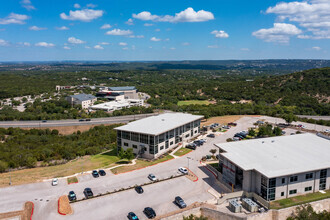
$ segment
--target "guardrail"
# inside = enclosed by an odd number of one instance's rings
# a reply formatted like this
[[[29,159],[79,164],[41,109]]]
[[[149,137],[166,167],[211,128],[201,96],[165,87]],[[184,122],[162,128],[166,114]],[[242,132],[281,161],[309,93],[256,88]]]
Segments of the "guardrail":
[[[70,203],[74,203],[84,201],[91,199],[100,197],[108,195],[125,191],[133,189],[138,186],[145,186],[161,182],[180,177],[187,175],[185,174],[180,174],[178,175],[173,175],[170,177],[154,181],[145,183],[143,184],[138,185],[130,186],[126,188],[122,188],[118,190],[115,189],[115,190],[111,192],[101,193],[97,195],[89,197],[90,198],[85,198],[73,201],[70,201]]]

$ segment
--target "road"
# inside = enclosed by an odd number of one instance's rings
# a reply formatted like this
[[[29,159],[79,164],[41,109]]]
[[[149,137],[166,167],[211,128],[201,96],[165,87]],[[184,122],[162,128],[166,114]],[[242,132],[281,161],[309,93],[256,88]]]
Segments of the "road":
[[[22,209],[24,202],[31,201],[35,203],[35,208],[33,219],[39,220],[76,219],[84,220],[97,219],[97,220],[110,219],[118,220],[125,219],[128,212],[132,211],[136,213],[140,219],[147,219],[142,212],[144,208],[148,206],[153,207],[158,215],[166,214],[179,208],[173,204],[174,196],[181,196],[186,202],[189,205],[195,202],[212,201],[221,193],[228,192],[229,189],[218,184],[213,175],[204,167],[199,162],[202,156],[210,154],[209,150],[217,148],[213,144],[225,143],[227,138],[231,138],[237,132],[253,127],[253,123],[260,119],[264,119],[264,116],[260,117],[243,117],[237,121],[238,125],[229,129],[227,132],[219,134],[214,138],[207,138],[207,143],[188,154],[182,157],[178,158],[146,168],[126,173],[115,175],[108,171],[106,176],[97,178],[93,178],[90,174],[78,176],[80,183],[68,185],[65,179],[60,179],[58,186],[52,186],[50,181],[3,188],[0,188],[0,213]],[[188,167],[188,157],[190,170],[197,175],[199,179],[197,182],[193,182],[185,177],[180,177],[162,182],[149,185],[144,187],[145,192],[140,195],[133,190],[125,191],[72,204],[74,212],[72,215],[62,216],[57,213],[57,204],[58,198],[62,195],[67,195],[72,190],[76,192],[78,198],[82,198],[84,188],[88,187],[92,188],[94,195],[105,192],[145,183],[149,181],[147,177],[149,173],[153,173],[159,178],[166,178],[178,173],[178,168],[181,166]],[[273,120],[273,118],[268,118],[268,120]]]
[[[305,115],[297,115],[298,117],[303,118],[307,118],[317,120],[330,120],[330,116],[319,116]]]
[[[79,121],[79,119],[57,120],[49,120],[45,122],[41,121],[1,121],[0,123],[0,127],[8,128],[9,127],[35,128],[52,127],[67,126],[88,125],[110,124],[121,123],[127,123],[130,121],[145,118],[149,116],[156,115],[159,113],[151,113],[149,114],[141,114],[135,115],[119,116],[115,117],[99,118],[94,118],[90,120],[92,121]]]

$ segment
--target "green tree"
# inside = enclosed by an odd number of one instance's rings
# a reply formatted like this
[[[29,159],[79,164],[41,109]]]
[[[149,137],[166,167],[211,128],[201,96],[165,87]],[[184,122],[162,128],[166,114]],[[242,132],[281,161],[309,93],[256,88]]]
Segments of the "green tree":
[[[208,220],[208,218],[203,216],[198,217],[193,215],[192,213],[191,215],[190,215],[187,217],[183,217],[183,220]]]
[[[134,158],[133,149],[132,148],[128,148],[125,153],[125,158],[129,160],[130,161]]]
[[[273,132],[275,135],[276,136],[281,136],[282,134],[282,130],[278,127],[274,127]]]
[[[0,173],[3,172],[5,172],[7,170],[8,166],[9,165],[5,162],[0,160]]]
[[[125,152],[123,148],[121,146],[118,152],[118,156],[120,159],[124,159],[125,157]]]
[[[297,120],[296,116],[291,113],[290,114],[286,114],[281,117],[289,124],[293,123],[292,122]]]
[[[214,155],[217,151],[217,149],[212,149],[209,151],[214,157]]]
[[[256,134],[256,131],[252,128],[251,127],[248,131],[248,135],[253,136],[257,135]]]
[[[328,210],[321,211],[323,212],[316,213],[313,208],[309,203],[308,205],[304,205],[297,207],[295,213],[291,216],[286,219],[289,220],[329,220],[330,218],[330,212],[326,211]]]

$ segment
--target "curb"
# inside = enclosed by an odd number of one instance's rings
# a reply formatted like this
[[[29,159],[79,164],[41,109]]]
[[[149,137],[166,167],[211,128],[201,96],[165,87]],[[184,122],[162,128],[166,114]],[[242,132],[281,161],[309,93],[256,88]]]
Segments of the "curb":
[[[32,203],[32,208],[31,213],[30,220],[32,220],[32,218],[34,211],[34,203],[30,201],[28,202]]]
[[[217,177],[216,173],[215,175],[214,172],[210,170],[207,166],[201,163],[201,160],[200,163],[201,164],[210,172],[215,176],[216,179]]]
[[[171,159],[161,162],[155,164],[140,168],[128,171],[121,173],[113,174],[116,175],[117,175],[131,172],[139,170],[153,166],[163,163],[168,162],[176,158],[171,158]]]
[[[71,182],[73,183],[68,183],[68,185],[73,184],[79,183],[77,182]]]
[[[196,176],[197,179],[195,180],[193,180],[193,182],[197,182],[199,179],[197,175],[189,169],[189,173],[190,172],[195,176]]]
[[[60,212],[60,199],[58,199],[58,213],[61,215],[67,215],[65,214]]]

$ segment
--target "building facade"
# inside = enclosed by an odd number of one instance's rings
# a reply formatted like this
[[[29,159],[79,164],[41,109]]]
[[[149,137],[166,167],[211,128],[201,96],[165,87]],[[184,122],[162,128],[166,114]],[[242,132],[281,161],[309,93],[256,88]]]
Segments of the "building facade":
[[[82,109],[86,109],[90,107],[92,105],[97,101],[97,98],[94,96],[90,94],[76,94],[78,95],[73,95],[69,96],[66,98],[68,102],[72,105],[78,105],[82,107]]]
[[[109,91],[120,93],[123,93],[124,94],[124,98],[127,99],[139,99],[139,98],[136,87],[134,86],[125,86],[123,87],[109,87],[108,90]]]
[[[281,137],[268,138],[231,143],[217,144],[220,154],[219,165],[222,175],[222,181],[238,190],[257,193],[263,198],[268,201],[277,200],[313,192],[330,189],[330,162],[329,158],[330,152],[330,141],[312,134],[303,134],[299,135],[293,135]]]
[[[117,131],[117,144],[119,149],[122,148],[125,150],[132,148],[135,154],[145,158],[152,159],[156,158],[173,148],[183,141],[187,141],[199,135],[200,131],[200,122],[203,116],[200,116],[182,113],[167,113],[150,117],[132,122],[120,127],[115,128]]]

